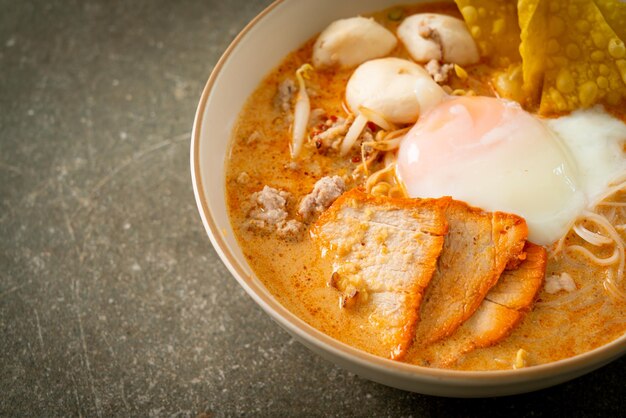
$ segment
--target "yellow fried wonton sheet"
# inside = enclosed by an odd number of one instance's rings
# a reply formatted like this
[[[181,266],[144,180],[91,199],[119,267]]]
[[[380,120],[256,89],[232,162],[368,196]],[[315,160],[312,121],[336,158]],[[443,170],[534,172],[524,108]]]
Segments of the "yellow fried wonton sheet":
[[[615,32],[621,40],[626,42],[626,2],[617,0],[595,0],[595,3],[609,25]]]
[[[611,28],[593,0],[567,0],[555,1],[533,0],[519,0],[518,9],[522,40],[521,47],[526,92],[532,98],[537,96],[540,90],[540,113],[545,114],[561,113],[590,106],[599,102],[617,105],[626,97],[626,49],[623,42]]]
[[[626,101],[626,48],[623,43],[626,38],[626,3],[614,0],[473,0],[455,0],[483,56],[489,56],[491,63],[502,67],[517,61],[521,53],[526,104],[538,108],[541,114],[557,114],[591,106],[596,103],[605,103],[616,106]]]
[[[458,7],[468,27],[478,46],[482,57],[488,57],[491,63],[503,68],[520,61],[519,45],[520,41],[520,34],[515,1],[505,0],[455,0]]]

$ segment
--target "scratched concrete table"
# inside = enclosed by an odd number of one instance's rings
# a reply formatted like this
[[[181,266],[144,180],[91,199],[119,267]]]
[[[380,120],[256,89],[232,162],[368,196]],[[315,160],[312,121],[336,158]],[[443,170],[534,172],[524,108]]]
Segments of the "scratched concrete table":
[[[406,393],[366,381],[318,358],[293,340],[258,308],[229,275],[211,247],[199,220],[192,193],[188,165],[189,133],[199,94],[217,58],[244,24],[270,2],[266,0],[244,1],[20,1],[0,0],[0,416],[194,416],[198,415],[465,416],[493,413],[531,415],[623,415],[626,410],[626,357],[579,380],[537,393],[501,399],[451,400]]]

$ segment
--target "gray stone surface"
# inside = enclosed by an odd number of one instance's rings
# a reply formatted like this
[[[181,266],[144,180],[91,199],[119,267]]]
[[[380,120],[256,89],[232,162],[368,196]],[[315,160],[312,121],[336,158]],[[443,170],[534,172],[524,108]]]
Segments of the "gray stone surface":
[[[212,249],[199,220],[192,193],[188,165],[189,134],[199,94],[218,57],[238,31],[270,1],[20,1],[0,0],[0,416],[195,416],[204,412],[212,416],[251,415],[274,416],[461,416],[502,414],[575,416],[624,414],[626,398],[626,358],[573,382],[533,394],[499,399],[461,400],[435,398],[395,390],[359,378],[318,358],[293,340],[256,307],[228,273]]]

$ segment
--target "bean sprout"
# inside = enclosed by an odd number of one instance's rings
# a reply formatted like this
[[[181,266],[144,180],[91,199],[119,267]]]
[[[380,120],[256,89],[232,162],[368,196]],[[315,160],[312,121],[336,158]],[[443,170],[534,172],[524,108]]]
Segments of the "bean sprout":
[[[399,146],[401,142],[409,128],[404,128],[406,129],[401,129],[390,132],[384,135],[383,139],[376,139],[375,141],[371,141],[363,143],[363,146],[368,146],[376,150],[387,152],[396,150]]]
[[[313,67],[309,64],[304,64],[296,71],[296,75],[299,85],[299,90],[296,98],[296,102],[294,112],[294,120],[292,133],[291,154],[292,159],[295,159],[301,151],[306,134],[311,110],[309,97],[306,88],[305,79],[308,79],[308,72],[313,70]]]
[[[368,120],[363,114],[358,114],[349,129],[341,144],[340,149],[340,155],[345,156],[349,152],[356,142],[365,128]]]
[[[359,109],[360,113],[364,115],[368,120],[374,123],[381,128],[386,131],[393,131],[397,129],[395,125],[387,121],[382,115],[375,111],[362,105]]]

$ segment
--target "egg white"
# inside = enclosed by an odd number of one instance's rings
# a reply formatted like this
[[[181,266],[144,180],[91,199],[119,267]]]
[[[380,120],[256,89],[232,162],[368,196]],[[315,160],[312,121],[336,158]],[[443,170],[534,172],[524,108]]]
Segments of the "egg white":
[[[529,229],[529,240],[542,245],[552,244],[566,234],[580,213],[608,188],[611,180],[623,173],[626,167],[623,145],[626,138],[626,124],[605,112],[601,107],[578,111],[560,118],[543,120],[528,113],[512,102],[493,103],[495,111],[504,106],[502,116],[490,121],[490,116],[499,112],[487,111],[477,117],[464,109],[462,100],[459,106],[451,106],[431,123],[432,115],[425,115],[426,122],[422,125],[418,122],[403,141],[398,154],[397,173],[411,197],[435,197],[450,196],[486,210],[514,213],[526,218]],[[492,125],[486,133],[476,134],[473,130],[480,130],[481,116]],[[469,143],[462,138],[472,138]]]
[[[561,138],[576,163],[579,186],[584,192],[588,204],[593,203],[607,188],[612,181],[626,171],[626,157],[624,151],[624,144],[626,140],[626,123],[607,113],[601,105],[590,109],[575,111],[569,115],[554,119],[546,119],[547,126]]]

